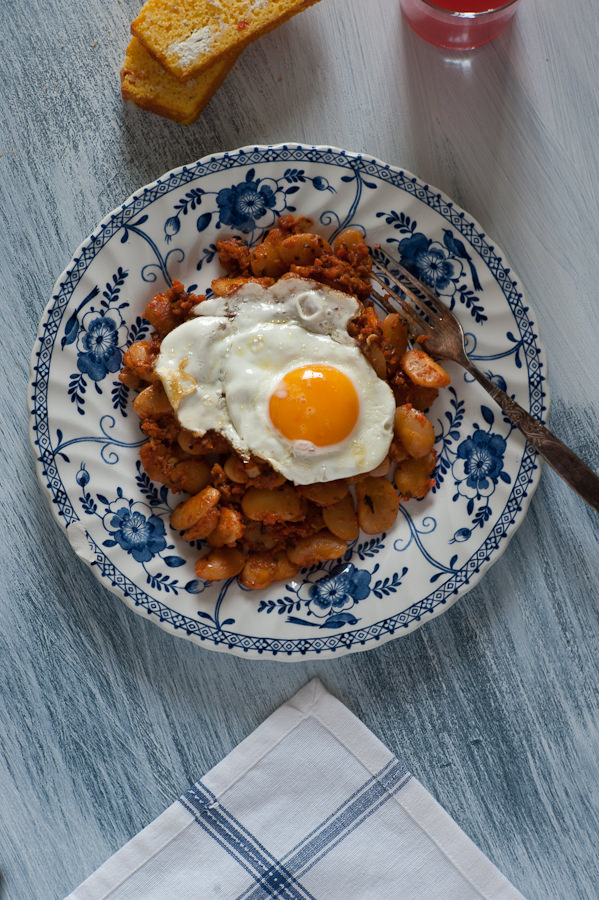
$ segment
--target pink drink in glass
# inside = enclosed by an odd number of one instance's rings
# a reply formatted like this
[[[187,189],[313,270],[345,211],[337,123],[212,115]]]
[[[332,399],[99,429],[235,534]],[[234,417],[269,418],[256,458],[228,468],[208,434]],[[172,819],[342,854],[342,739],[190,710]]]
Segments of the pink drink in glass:
[[[413,29],[426,40],[441,47],[460,50],[471,49],[492,40],[502,31],[516,10],[519,0],[442,0],[401,0],[402,12]]]

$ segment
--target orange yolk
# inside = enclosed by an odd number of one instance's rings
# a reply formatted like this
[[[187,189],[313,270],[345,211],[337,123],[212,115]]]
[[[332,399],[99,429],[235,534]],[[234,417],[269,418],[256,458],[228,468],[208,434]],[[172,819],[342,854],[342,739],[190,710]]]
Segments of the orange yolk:
[[[339,443],[349,436],[357,423],[359,412],[359,402],[357,393],[350,379],[337,369],[326,365],[301,366],[287,373],[270,397],[269,410],[271,420],[276,429],[289,441],[307,441],[319,447],[325,447]]]

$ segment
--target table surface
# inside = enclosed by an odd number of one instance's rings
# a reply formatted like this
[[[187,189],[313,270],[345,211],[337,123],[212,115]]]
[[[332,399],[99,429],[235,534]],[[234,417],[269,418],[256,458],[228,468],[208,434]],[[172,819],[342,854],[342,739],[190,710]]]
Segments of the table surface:
[[[527,516],[508,548],[480,583],[447,612],[412,634],[365,653],[328,661],[254,661],[212,652],[170,635],[126,608],[75,555],[54,520],[27,439],[27,373],[36,330],[58,274],[102,217],[135,190],[168,170],[211,153],[255,143],[297,141],[346,147],[409,169],[462,205],[503,248],[526,291],[548,353],[552,429],[598,470],[599,366],[595,264],[599,213],[598,87],[596,64],[599,28],[594,1],[524,0],[511,28],[492,44],[456,58],[420,40],[402,20],[397,0],[324,0],[249,47],[196,124],[185,128],[121,102],[118,73],[139,0],[2,1],[2,129],[0,140],[3,311],[2,352],[0,687],[0,900],[60,900],[122,844],[144,826],[315,674],[390,747],[529,900],[599,898],[599,622],[598,556],[599,518],[546,466]]]

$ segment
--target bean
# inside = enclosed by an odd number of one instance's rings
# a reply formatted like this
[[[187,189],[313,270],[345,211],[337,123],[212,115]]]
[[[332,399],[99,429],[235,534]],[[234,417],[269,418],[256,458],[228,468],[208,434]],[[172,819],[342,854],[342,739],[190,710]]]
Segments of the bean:
[[[251,589],[262,589],[270,585],[276,578],[277,564],[275,559],[267,552],[256,552],[248,555],[240,576],[240,583],[245,587]]]
[[[186,312],[201,298],[186,294],[183,284],[175,278],[171,287],[165,292],[154,296],[145,307],[144,316],[158,334],[163,336],[183,322]]]
[[[203,540],[213,533],[217,526],[219,520],[220,510],[216,507],[212,507],[197,521],[189,528],[183,532],[183,538],[187,541]]]
[[[118,378],[120,382],[121,382],[135,392],[141,391],[147,383],[147,380],[142,379],[127,369],[123,368],[119,373]]]
[[[241,484],[248,482],[248,476],[245,470],[245,467],[241,458],[235,454],[233,454],[227,458],[223,465],[223,469],[227,477],[230,480],[236,483]]]
[[[262,243],[252,250],[250,256],[250,263],[252,274],[258,277],[268,277],[276,280],[282,276],[288,269],[287,265],[280,259],[279,246],[275,242],[265,239]]]
[[[225,296],[246,284],[252,282],[260,284],[262,287],[267,288],[273,285],[275,281],[271,278],[262,278],[239,276],[234,277],[220,277],[213,280],[211,284],[213,292],[216,296]]]
[[[310,566],[322,561],[340,558],[347,550],[347,543],[325,529],[313,535],[299,539],[286,551],[290,562],[303,568]]]
[[[305,216],[299,216],[292,221],[292,231],[294,234],[310,232],[314,225],[314,221],[312,218]],[[285,222],[285,218],[281,221]],[[288,218],[293,219],[293,216]]]
[[[166,294],[158,294],[147,303],[144,312],[144,318],[149,321],[153,329],[160,335],[164,336],[180,324],[178,318],[174,315],[171,303]]]
[[[169,474],[169,479],[165,482],[175,491],[183,491],[189,494],[195,495],[205,488],[210,478],[210,470],[207,464],[203,460],[190,458],[179,462],[175,464]]]
[[[185,428],[181,428],[177,436],[177,442],[183,451],[190,455],[203,455],[205,452],[203,445],[203,437]]]
[[[271,551],[279,542],[270,528],[263,527],[261,523],[251,521],[245,524],[244,535],[244,544],[251,548],[258,547]]]
[[[348,228],[341,232],[335,239],[333,243],[333,249],[336,255],[339,250],[343,249],[347,250],[351,247],[365,245],[365,240],[363,235],[358,229]]]
[[[178,504],[171,514],[170,519],[171,525],[177,530],[184,530],[189,528],[205,515],[209,510],[217,505],[220,499],[220,493],[215,487],[207,486],[194,496]]]
[[[272,490],[261,488],[250,488],[242,498],[242,509],[246,516],[250,519],[270,524],[289,521],[300,521],[304,516],[304,505],[300,496],[291,484],[286,484],[282,487]]]
[[[433,425],[420,410],[415,409],[411,404],[405,404],[396,408],[394,422],[394,430],[396,435],[400,440],[410,457],[421,458],[427,456],[432,450],[435,439]]]
[[[236,483],[246,483],[248,480],[260,476],[260,469],[256,463],[250,460],[244,461],[238,454],[234,453],[227,458],[224,464],[224,471],[228,478]]]
[[[241,514],[236,510],[229,507],[224,507],[220,509],[218,522],[215,528],[209,535],[208,542],[211,546],[216,547],[232,545],[242,538],[244,531],[244,524]]]
[[[446,387],[450,382],[450,377],[442,366],[434,360],[424,351],[420,349],[410,349],[403,356],[401,360],[401,365],[404,370],[413,383],[421,387],[434,388],[439,388]]]
[[[285,476],[273,470],[267,470],[251,478],[252,485],[259,488],[273,489],[282,486],[286,481]]]
[[[394,483],[402,498],[406,499],[413,498],[421,499],[426,495],[435,482],[433,475],[436,461],[436,454],[433,450],[427,457],[407,460],[396,467],[393,478]]]
[[[323,519],[328,530],[336,537],[344,541],[351,541],[357,539],[359,532],[359,527],[353,499],[349,492],[345,497],[334,504],[323,509]]]
[[[368,477],[356,485],[356,492],[358,504],[358,519],[360,527],[366,534],[378,534],[389,529],[395,521],[398,512],[399,498],[392,484],[385,478]]]
[[[290,235],[282,241],[279,248],[279,255],[282,261],[288,266],[295,265],[304,266],[308,266],[313,264],[317,258],[327,255],[331,253],[331,248],[328,242],[318,234],[304,233]]]
[[[233,577],[241,572],[245,563],[246,558],[240,550],[233,548],[214,548],[207,555],[199,559],[195,566],[195,572],[200,579],[208,581],[217,581]]]
[[[142,420],[148,418],[156,418],[167,414],[171,414],[173,411],[166,394],[160,382],[156,382],[145,387],[135,398],[133,404],[134,409],[137,414]]]
[[[401,463],[410,457],[400,438],[395,435],[392,440],[389,450],[389,457],[393,463]]]
[[[277,569],[276,580],[288,580],[296,576],[300,570],[301,566],[292,562],[285,551],[280,551],[276,554],[275,558],[277,562]]]
[[[381,346],[379,336],[372,333],[367,339],[364,348],[364,354],[370,362],[378,377],[384,380],[387,378],[387,365],[383,349]]]
[[[154,373],[153,369],[157,354],[157,345],[150,341],[145,341],[141,340],[133,343],[128,347],[123,356],[123,366],[136,376],[147,382],[154,382],[158,380],[158,376]]]
[[[156,452],[151,442],[148,441],[141,446],[139,453],[140,459],[147,474],[151,480],[161,483],[165,483],[165,471],[163,467],[163,461]]]
[[[299,571],[300,567],[291,563],[283,550],[273,555],[263,552],[253,553],[248,556],[240,578],[241,584],[250,589],[263,589],[275,581],[286,580],[294,577]]]
[[[408,341],[408,327],[406,322],[398,313],[389,313],[381,322],[381,327],[384,344],[393,350],[396,359],[402,357],[406,352]]]
[[[344,479],[340,479],[332,481],[298,486],[298,489],[303,496],[319,506],[326,507],[336,503],[344,498],[349,492],[348,482]]]

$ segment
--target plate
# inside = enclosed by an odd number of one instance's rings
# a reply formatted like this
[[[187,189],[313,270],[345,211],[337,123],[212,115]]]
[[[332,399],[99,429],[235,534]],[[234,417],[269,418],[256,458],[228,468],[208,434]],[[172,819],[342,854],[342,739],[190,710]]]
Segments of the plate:
[[[31,392],[31,437],[41,482],[50,497],[54,514],[77,554],[88,563],[99,580],[137,612],[173,633],[212,649],[257,658],[299,659],[336,656],[367,649],[408,633],[442,613],[475,584],[502,553],[524,516],[541,472],[534,452],[478,385],[450,363],[451,385],[442,391],[429,414],[435,426],[438,460],[435,489],[423,500],[403,503],[393,530],[381,536],[360,536],[343,559],[301,573],[296,580],[258,592],[243,590],[236,579],[212,585],[196,580],[193,551],[169,525],[169,514],[179,498],[146,477],[137,455],[143,440],[129,390],[117,380],[124,349],[150,333],[142,314],[147,300],[177,277],[190,290],[204,291],[219,271],[215,240],[235,232],[253,243],[284,213],[311,215],[319,232],[330,239],[349,225],[364,229],[371,244],[377,243],[431,283],[462,320],[472,360],[541,421],[548,406],[545,356],[528,306],[504,255],[468,214],[441,193],[411,174],[376,159],[334,148],[288,144],[242,148],[178,168],[138,191],[105,218],[79,248],[58,281],[43,316],[32,357]]]

